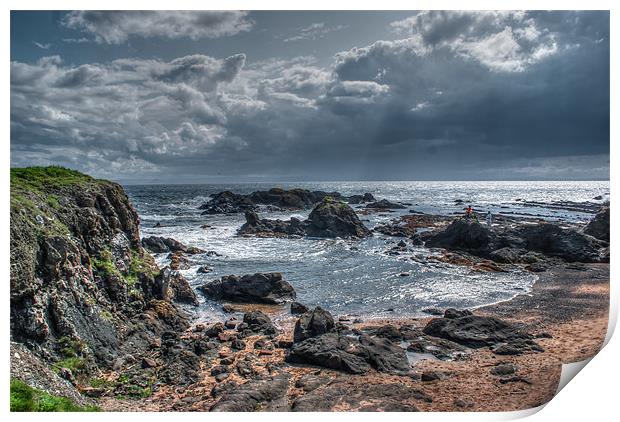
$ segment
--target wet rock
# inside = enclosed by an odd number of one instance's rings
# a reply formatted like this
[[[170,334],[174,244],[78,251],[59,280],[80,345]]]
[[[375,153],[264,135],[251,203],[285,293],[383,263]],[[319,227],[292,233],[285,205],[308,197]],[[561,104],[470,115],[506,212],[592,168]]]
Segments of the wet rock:
[[[273,376],[257,378],[235,387],[221,393],[221,399],[211,407],[210,411],[242,412],[248,412],[260,410],[288,410],[288,405],[286,402],[286,395],[289,385],[289,375],[285,373],[280,373]]]
[[[308,311],[309,309],[307,306],[301,303],[297,302],[292,302],[290,308],[291,315],[292,314],[302,314]]]
[[[216,337],[225,330],[225,328],[223,324],[218,322],[218,323],[213,324],[205,327],[203,331],[205,335],[212,338]]]
[[[371,233],[358,218],[354,210],[344,202],[338,201],[327,197],[314,207],[307,220],[303,221],[292,217],[289,221],[261,219],[253,212],[245,213],[246,223],[237,231],[241,235],[284,236],[304,236],[333,238],[337,237],[346,238],[363,238],[369,236]]]
[[[606,206],[601,208],[601,209],[596,215],[588,224],[584,229],[584,233],[594,237],[601,240],[608,242],[610,241],[610,206]]]
[[[244,314],[243,322],[248,325],[247,326],[246,330],[254,334],[275,335],[277,332],[277,330],[268,316],[262,312],[258,311],[255,311]]]
[[[477,250],[486,249],[491,239],[489,229],[478,222],[470,219],[456,219],[444,230],[437,233],[427,239],[425,245],[429,247],[438,247],[447,249]]]
[[[308,338],[323,334],[332,331],[335,326],[333,317],[329,312],[317,306],[314,310],[302,314],[295,324],[294,333],[294,342],[302,341]]]
[[[202,274],[206,274],[211,272],[212,270],[208,266],[204,265],[202,266],[201,266],[197,269],[197,273]]]
[[[376,201],[375,197],[371,194],[370,193],[366,193],[362,195],[353,195],[346,198],[346,201],[350,204],[359,204],[363,203],[374,202]]]
[[[234,275],[226,276],[214,281],[199,287],[199,290],[209,297],[214,299],[245,303],[259,303],[278,304],[295,299],[296,295],[295,291],[288,281],[283,280],[281,273],[257,273],[252,275],[246,275],[239,277]]]
[[[458,310],[453,308],[449,308],[445,310],[444,314],[444,318],[452,319],[461,318],[461,317],[473,315],[472,311],[466,310]]]
[[[366,205],[366,208],[371,209],[404,209],[407,208],[403,205],[396,203],[391,202],[385,199],[382,199],[382,200],[370,203]]]
[[[371,233],[359,219],[354,210],[349,206],[342,202],[325,199],[313,209],[308,218],[307,236],[321,237],[362,238],[369,236]]]
[[[525,241],[527,249],[537,251],[549,256],[561,258],[569,262],[600,262],[605,261],[601,255],[601,251],[607,244],[600,240],[572,229],[565,229],[553,224],[546,223],[533,226],[527,226],[520,230],[520,234]]]
[[[142,239],[142,246],[146,249],[150,251],[155,253],[176,252],[181,252],[188,253],[188,247],[182,243],[172,238],[168,238],[157,236],[150,236]],[[196,248],[189,252],[190,253],[199,249]]]

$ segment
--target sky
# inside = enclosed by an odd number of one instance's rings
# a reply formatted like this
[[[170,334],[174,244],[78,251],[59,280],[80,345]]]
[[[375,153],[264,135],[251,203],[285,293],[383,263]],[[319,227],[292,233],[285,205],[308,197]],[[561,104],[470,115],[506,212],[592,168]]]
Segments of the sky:
[[[186,183],[274,181],[397,180],[609,180],[610,133],[609,12],[588,11],[418,11],[374,12],[106,11],[12,11],[11,20],[11,166],[61,165],[124,183]]]

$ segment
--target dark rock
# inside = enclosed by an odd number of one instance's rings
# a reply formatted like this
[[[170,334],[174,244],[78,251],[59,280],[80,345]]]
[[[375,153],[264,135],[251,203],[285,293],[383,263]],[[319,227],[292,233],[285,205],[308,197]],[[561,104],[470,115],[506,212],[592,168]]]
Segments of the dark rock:
[[[298,302],[292,302],[290,308],[290,309],[291,314],[302,314],[308,311],[309,309],[307,306]]]
[[[504,376],[514,374],[517,370],[516,366],[512,364],[498,364],[490,370],[491,375]]]
[[[262,350],[272,350],[274,345],[270,342],[262,338],[261,338],[257,340],[256,340],[253,346],[255,348],[253,349]]]
[[[442,373],[437,371],[426,371],[422,373],[421,377],[421,381],[426,382],[428,382],[442,379],[446,376]]]
[[[231,342],[231,348],[235,350],[244,350],[246,347],[246,343],[242,340],[236,339]]]
[[[447,249],[478,250],[487,248],[491,239],[488,228],[475,220],[467,219],[456,219],[445,229],[427,239],[425,245],[428,247],[438,247]]]
[[[210,411],[243,412],[248,412],[260,410],[287,410],[286,395],[289,385],[289,376],[285,373],[281,373],[273,376],[257,378],[223,392],[222,391],[220,400],[211,407]]]
[[[314,207],[307,220],[303,221],[293,218],[288,221],[261,219],[254,213],[246,212],[246,222],[239,230],[239,234],[253,234],[283,236],[303,236],[320,237],[363,238],[368,236],[372,233],[361,222],[352,208],[345,203],[327,197]]]
[[[225,328],[223,324],[218,322],[209,326],[205,327],[204,331],[203,331],[205,335],[212,338],[216,337],[225,330]]]
[[[197,273],[201,274],[205,274],[211,272],[212,270],[208,266],[204,265],[205,266],[201,266],[197,269]]]
[[[302,363],[315,365],[338,370],[354,374],[360,374],[368,372],[371,367],[381,372],[392,373],[402,373],[409,370],[409,364],[404,350],[387,339],[363,335],[358,338],[354,338],[336,333],[327,333],[295,343],[285,358],[288,363]]]
[[[295,383],[295,387],[301,389],[306,392],[313,391],[322,386],[327,384],[330,380],[329,376],[317,374],[307,374],[301,376]]]
[[[601,208],[601,209],[596,215],[588,224],[584,229],[584,233],[594,237],[601,240],[608,242],[610,241],[610,206],[606,206]]]
[[[180,242],[174,239],[157,236],[150,236],[142,239],[142,246],[146,249],[150,251],[155,253],[174,252],[187,252],[188,247]]]
[[[416,405],[410,404],[415,401],[431,402],[432,398],[421,391],[401,382],[384,382],[378,383],[368,382],[362,377],[346,377],[340,376],[323,387],[315,389],[302,395],[293,402],[292,411],[309,411],[313,412],[324,411],[336,411],[344,408],[353,411],[413,412],[417,411]]]
[[[391,202],[385,199],[382,200],[370,203],[366,205],[366,208],[373,209],[403,209],[407,208],[403,205],[396,203]]]
[[[210,372],[211,376],[216,376],[223,373],[226,373],[230,370],[224,365],[218,365],[213,367],[212,367]]]
[[[143,369],[156,367],[157,365],[156,361],[152,358],[144,357],[141,362],[141,366]]]
[[[462,317],[448,318],[437,318],[430,321],[422,331],[428,335],[443,338],[472,348],[476,348],[496,346],[507,344],[517,349],[522,353],[526,351],[541,351],[542,349],[532,339],[534,338],[529,334],[524,332],[515,326],[494,317],[486,317],[471,315],[460,316]]]
[[[320,335],[332,331],[335,325],[332,315],[327,311],[317,306],[314,310],[302,314],[295,324],[294,333],[294,342],[302,341],[308,338]]]
[[[445,312],[441,309],[437,308],[426,308],[421,310],[423,312],[430,315],[436,315],[436,316],[445,314],[443,313]]]
[[[221,382],[227,379],[230,375],[229,373],[221,373],[215,376],[216,383],[217,382]]]
[[[309,236],[320,237],[364,238],[370,235],[370,232],[359,219],[353,209],[341,202],[336,202],[324,201],[315,207],[309,216],[309,226],[306,231]]]
[[[572,229],[565,229],[553,224],[546,223],[533,226],[526,226],[520,230],[520,234],[525,241],[527,249],[537,251],[549,256],[561,258],[569,262],[601,262],[601,248],[605,247],[606,243],[586,234],[584,234]]]
[[[277,330],[268,316],[262,312],[258,311],[255,311],[244,314],[243,322],[247,325],[247,330],[255,334],[274,335],[277,333]]]
[[[369,193],[366,193],[362,195],[353,195],[346,198],[346,201],[350,204],[358,204],[371,202],[375,202],[376,200],[373,195]]]
[[[467,310],[458,310],[453,308],[449,308],[445,310],[444,317],[450,319],[461,318],[461,317],[473,315],[471,311]]]
[[[283,280],[281,273],[257,273],[253,275],[245,275],[240,278],[234,275],[226,276],[214,281],[199,287],[199,290],[208,296],[214,299],[246,303],[258,303],[279,304],[296,298],[296,294],[293,288],[287,281]]]

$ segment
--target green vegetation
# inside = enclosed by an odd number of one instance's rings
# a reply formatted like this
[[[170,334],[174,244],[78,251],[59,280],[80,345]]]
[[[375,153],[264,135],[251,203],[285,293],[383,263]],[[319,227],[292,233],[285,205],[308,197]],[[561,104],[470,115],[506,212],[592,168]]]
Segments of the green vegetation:
[[[59,338],[60,353],[66,358],[54,364],[53,367],[56,372],[59,372],[61,368],[69,369],[75,375],[79,375],[85,372],[87,368],[87,364],[84,357],[88,351],[86,345],[83,341],[66,336]]]
[[[72,337],[64,336],[57,340],[61,348],[60,351],[62,355],[68,358],[74,358],[83,355],[87,350],[87,346],[83,341],[71,338]]]
[[[77,171],[58,166],[51,166],[47,167],[37,167],[15,168],[11,168],[11,189],[23,189],[31,191],[39,191],[50,188],[59,188],[74,185],[83,185],[100,183],[100,181]]]
[[[99,258],[92,258],[93,265],[97,270],[109,276],[115,275],[119,277],[123,277],[117,267],[113,260],[113,256],[110,250],[105,249],[100,252]]]
[[[64,397],[55,396],[40,390],[32,388],[22,381],[15,379],[11,379],[10,384],[10,410],[13,412],[72,412],[99,411],[100,409],[95,406],[79,406],[69,399]]]

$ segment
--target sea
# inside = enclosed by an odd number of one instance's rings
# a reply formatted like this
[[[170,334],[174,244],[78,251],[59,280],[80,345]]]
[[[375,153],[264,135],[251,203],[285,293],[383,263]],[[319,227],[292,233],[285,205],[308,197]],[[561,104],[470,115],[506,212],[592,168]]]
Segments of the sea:
[[[364,318],[403,318],[421,316],[426,308],[474,308],[510,299],[517,295],[528,293],[538,276],[522,270],[516,270],[505,273],[478,273],[466,267],[427,261],[423,258],[438,252],[422,247],[411,246],[411,252],[400,255],[389,255],[385,252],[401,239],[376,234],[363,240],[300,238],[296,239],[239,237],[237,231],[245,221],[243,214],[219,215],[201,215],[200,205],[210,200],[210,195],[225,190],[243,194],[278,187],[289,189],[294,187],[331,192],[336,191],[344,195],[371,193],[377,198],[409,204],[406,209],[388,213],[374,213],[359,216],[368,228],[412,212],[452,215],[463,213],[463,208],[471,204],[476,211],[519,217],[536,217],[552,221],[585,222],[593,217],[592,206],[609,200],[609,181],[473,182],[433,182],[348,182],[163,185],[129,185],[125,188],[141,219],[141,235],[170,237],[189,245],[216,252],[217,256],[202,254],[189,256],[191,268],[181,271],[193,288],[229,274],[243,275],[261,272],[279,272],[295,287],[298,301],[310,306],[320,306],[339,316]],[[208,322],[225,318],[221,305],[197,294],[201,302],[198,310],[199,320]],[[259,211],[261,218],[306,218],[310,210],[283,212],[273,212],[265,208]],[[162,266],[167,264],[167,254],[157,254],[156,259]],[[206,274],[197,273],[197,269],[205,264],[214,271]]]

